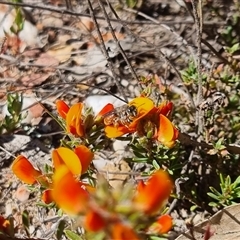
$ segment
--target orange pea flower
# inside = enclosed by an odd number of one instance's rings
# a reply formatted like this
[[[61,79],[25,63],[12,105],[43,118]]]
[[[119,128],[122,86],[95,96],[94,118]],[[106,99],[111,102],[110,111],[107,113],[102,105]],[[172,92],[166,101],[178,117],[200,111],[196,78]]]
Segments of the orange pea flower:
[[[83,145],[79,145],[73,150],[70,149],[65,147],[60,147],[52,151],[52,158],[53,164],[56,170],[60,165],[66,165],[71,172],[75,175],[80,175],[86,172],[92,160],[94,155],[91,151],[90,149]]]
[[[120,124],[119,126],[110,125],[105,127],[105,132],[107,137],[111,138],[115,138],[123,135],[127,133],[131,133],[136,131],[139,120],[143,118],[145,116],[153,109],[154,105],[153,101],[147,98],[143,97],[139,97],[134,99],[127,105],[131,106],[135,106],[137,109],[137,113],[138,111],[137,117],[133,120],[134,121],[127,126],[125,126]]]
[[[57,100],[56,103],[56,107],[59,115],[64,119],[66,119],[66,116],[70,108],[65,102],[61,100]]]
[[[50,184],[48,180],[44,174],[40,171],[35,169],[31,163],[28,159],[21,155],[19,155],[14,161],[11,167],[12,170],[15,175],[22,181],[27,184],[34,184],[38,182],[42,187],[49,188],[50,186]],[[50,197],[48,192],[51,191],[48,189],[44,191],[42,197],[42,201],[46,203],[47,204],[53,201],[52,200]]]
[[[56,169],[56,170],[53,176],[53,181],[51,194],[52,198],[59,207],[64,211],[70,214],[78,214],[87,210],[89,201],[89,194],[86,190],[84,186],[81,182],[77,181],[69,169],[64,165],[63,165]]]
[[[27,184],[33,184],[37,182],[40,178],[42,175],[41,171],[35,169],[28,159],[21,155],[17,156],[19,157],[16,157],[12,164],[11,168],[14,174],[22,181]]]
[[[172,222],[172,218],[168,215],[163,215],[159,217],[156,222],[153,223],[150,227],[148,231],[149,233],[156,234],[164,234],[171,230],[173,224]]]
[[[66,115],[66,128],[68,133],[71,133],[76,136],[80,137],[84,136],[84,127],[82,117],[83,103],[78,103],[71,106]]]
[[[178,137],[178,131],[167,117],[169,116],[172,110],[173,106],[172,102],[164,102],[157,107],[155,107],[153,101],[148,98],[144,97],[138,97],[131,101],[128,105],[132,107],[132,105],[136,107],[138,112],[137,116],[129,125],[125,126],[119,122],[118,126],[110,125],[106,126],[105,129],[106,136],[110,138],[114,138],[119,137],[127,133],[137,132],[139,136],[144,136],[151,137],[157,140],[164,145],[168,147],[172,147],[175,143],[175,142]],[[105,113],[112,110],[114,108],[110,103],[103,108],[97,116],[104,116]]]
[[[81,175],[82,171],[82,166],[81,161],[76,153],[70,149],[65,147],[60,147],[58,148],[53,150],[52,153],[52,159],[54,168],[57,169],[62,165],[65,165],[73,175]]]
[[[172,123],[168,118],[168,117],[172,111],[173,107],[173,106],[172,102],[163,102],[163,103],[153,109],[150,114],[149,119],[150,119],[152,123],[154,123],[156,129],[155,134],[154,136],[153,134],[153,138],[157,139],[160,143],[170,148],[174,145],[178,137],[178,131]]]
[[[170,180],[169,175],[165,172],[161,170],[160,170],[156,172],[149,178],[149,179],[146,184],[143,184],[143,182],[141,182],[137,189],[138,191],[134,199],[134,203],[136,204],[137,209],[146,213],[147,214],[152,214],[157,212],[162,207],[164,203],[168,198],[169,197],[173,187],[172,181]]]
[[[91,210],[86,214],[85,218],[84,225],[86,229],[86,230],[95,232],[100,231],[104,229],[106,225],[106,221],[105,220],[100,214],[93,210]]]
[[[11,230],[10,221],[6,219],[2,216],[0,214],[0,232],[10,235],[11,234]]]
[[[136,234],[133,229],[121,223],[117,223],[113,225],[112,230],[111,239],[114,240],[140,240],[140,239]]]

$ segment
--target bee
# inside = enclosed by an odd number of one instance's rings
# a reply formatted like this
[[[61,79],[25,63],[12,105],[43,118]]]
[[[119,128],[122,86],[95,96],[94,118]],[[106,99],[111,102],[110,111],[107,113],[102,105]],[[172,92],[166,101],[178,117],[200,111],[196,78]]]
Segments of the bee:
[[[127,105],[127,104],[120,107],[118,107],[111,111],[105,114],[103,117],[104,124],[107,126],[112,125],[116,127],[120,126],[118,125],[123,125],[127,127],[129,126],[138,115],[137,107],[133,105]]]

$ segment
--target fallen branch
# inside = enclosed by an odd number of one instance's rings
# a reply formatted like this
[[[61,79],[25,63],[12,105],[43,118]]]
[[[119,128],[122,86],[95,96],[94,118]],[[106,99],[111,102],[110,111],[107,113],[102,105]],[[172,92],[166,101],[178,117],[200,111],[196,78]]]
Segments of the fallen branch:
[[[209,150],[214,148],[214,146],[203,141],[200,141],[200,142],[195,138],[185,133],[183,133],[179,132],[179,136],[178,140],[184,145],[188,145],[196,147],[202,147],[200,148]],[[230,144],[225,146],[227,151],[230,153],[235,154],[240,154],[240,146],[235,144]]]

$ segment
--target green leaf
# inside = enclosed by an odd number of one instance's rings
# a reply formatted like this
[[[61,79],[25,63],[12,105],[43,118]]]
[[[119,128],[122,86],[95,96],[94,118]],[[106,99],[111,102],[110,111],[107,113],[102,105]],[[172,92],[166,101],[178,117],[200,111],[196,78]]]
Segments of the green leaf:
[[[146,157],[144,155],[137,151],[133,151],[134,155],[139,158],[141,158]]]
[[[224,139],[225,138],[221,138],[216,142],[215,147],[216,149],[220,150],[223,145]]]
[[[44,168],[42,169],[44,169],[44,173],[48,174],[53,172],[53,167],[47,164],[44,164]]]
[[[153,167],[157,170],[161,169],[160,168],[160,167],[156,160],[153,160],[152,163]]]
[[[24,210],[22,214],[22,218],[23,224],[26,228],[29,228],[29,214],[27,210]]]
[[[216,188],[210,187],[209,188],[212,192],[214,194],[217,196],[221,196],[222,194],[215,189]]]
[[[62,209],[59,209],[57,213],[59,217],[60,215],[60,217],[63,216],[63,212]]]
[[[42,202],[36,202],[36,205],[41,207],[48,208],[52,208],[56,205],[55,204],[54,202],[47,204],[46,204]]]
[[[24,210],[22,214],[22,220],[24,227],[25,230],[28,237],[30,237],[29,227],[30,223],[29,218],[29,214],[27,210]]]
[[[126,3],[129,8],[134,8],[136,6],[137,2],[137,0],[126,0]]]
[[[240,130],[240,123],[238,123],[234,125],[233,126],[232,128],[233,132],[236,132]]]
[[[208,196],[218,201],[220,200],[218,196],[217,196],[212,193],[207,193]]]
[[[232,188],[235,193],[240,192],[240,186],[236,187],[232,187]],[[233,186],[233,185],[232,184],[232,186]]]
[[[224,179],[222,174],[220,173],[219,177],[220,179],[220,183],[223,184],[225,183]]]
[[[229,47],[229,53],[231,53],[231,54],[235,52],[240,49],[240,47],[239,43],[234,44],[230,49]]]
[[[58,225],[57,232],[56,231],[56,236],[58,240],[62,239],[62,238],[64,231],[65,225],[65,221],[63,220],[61,220]]]
[[[235,198],[240,198],[240,191],[235,194]]]
[[[214,202],[210,202],[208,205],[212,207],[218,207],[219,205],[218,204]]]
[[[66,236],[69,240],[82,240],[84,239],[77,234],[70,230],[65,230],[64,232]]]
[[[238,177],[233,183],[233,188],[236,188],[240,183],[240,176],[238,176]]]
[[[133,158],[133,162],[137,162],[140,163],[138,162],[144,163],[148,162],[148,158],[144,157],[140,158]]]
[[[133,151],[144,153],[147,151],[142,147],[143,146],[131,144],[130,147]]]
[[[155,236],[150,236],[149,239],[152,240],[165,240],[169,238]]]
[[[190,207],[190,211],[193,211],[191,212],[195,211],[195,209],[199,206],[196,205],[194,205]]]
[[[15,22],[18,28],[18,32],[22,30],[23,28],[24,23],[24,19],[20,8],[17,8],[15,20]]]
[[[15,98],[13,99],[12,106],[13,109],[15,114],[18,115],[21,113],[23,102],[23,96],[18,94],[17,94]]]
[[[10,30],[11,32],[15,34],[17,34],[17,33],[16,29],[12,26],[11,25]]]
[[[225,180],[225,185],[229,187],[231,184],[231,179],[229,175],[228,175],[226,179]]]
[[[9,229],[10,228],[9,234],[13,239],[15,234],[14,223],[15,220],[12,216],[8,218],[8,219],[10,223]]]

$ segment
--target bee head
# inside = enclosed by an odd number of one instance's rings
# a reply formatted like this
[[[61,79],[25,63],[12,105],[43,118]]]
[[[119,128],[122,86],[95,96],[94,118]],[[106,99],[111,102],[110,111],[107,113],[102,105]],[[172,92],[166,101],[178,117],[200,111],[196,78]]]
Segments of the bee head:
[[[129,106],[127,111],[135,117],[138,115],[137,107],[133,105],[131,105]]]

